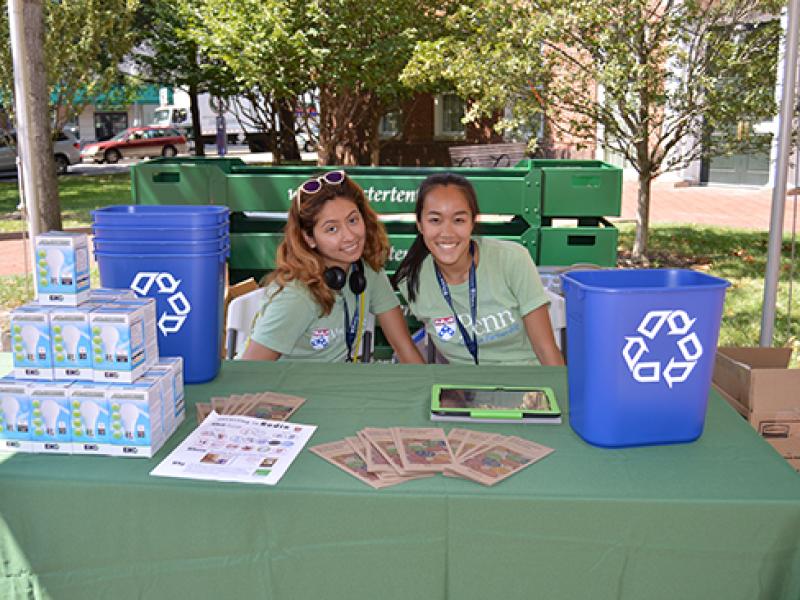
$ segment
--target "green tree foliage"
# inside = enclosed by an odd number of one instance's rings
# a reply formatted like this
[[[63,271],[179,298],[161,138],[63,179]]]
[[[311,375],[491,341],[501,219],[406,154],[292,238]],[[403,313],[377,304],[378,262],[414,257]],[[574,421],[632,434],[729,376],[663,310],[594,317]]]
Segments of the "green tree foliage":
[[[193,19],[191,32],[208,64],[217,71],[212,86],[215,93],[229,98],[246,100],[237,104],[238,112],[253,126],[266,134],[275,162],[280,161],[281,156],[292,157],[298,155],[294,138],[294,105],[297,97],[310,88],[308,43],[302,23],[302,3],[294,1],[276,1],[244,0],[234,3],[223,0],[205,0],[193,3]]]
[[[579,146],[592,146],[600,128],[605,146],[621,154],[639,173],[639,192],[634,257],[640,259],[646,252],[651,180],[664,172],[680,168],[699,158],[752,149],[760,140],[742,134],[741,122],[768,119],[775,115],[774,88],[780,29],[778,21],[768,17],[780,9],[781,3],[758,0],[720,0],[713,2],[690,0],[534,0],[523,2],[485,0],[476,5],[463,7],[447,21],[447,34],[435,40],[420,43],[402,78],[410,85],[447,86],[473,101],[466,119],[476,119],[508,105],[514,106],[516,118],[524,120],[537,113],[544,114],[551,133]],[[513,120],[500,126],[514,127]]]
[[[52,126],[54,130],[60,129],[66,121],[74,118],[95,98],[109,93],[114,86],[123,81],[117,66],[130,49],[136,36],[132,26],[138,0],[71,0],[63,3],[50,0],[43,2],[46,38],[44,42],[47,67],[47,81],[51,94]],[[3,1],[0,13],[0,92],[3,98],[13,98],[13,75],[9,35],[7,2]],[[13,112],[13,102],[4,101],[3,106],[9,113]]]
[[[110,92],[113,86],[121,80],[117,65],[130,48],[134,38],[130,27],[138,0],[71,0],[67,2],[46,0],[41,3],[41,11],[37,10],[43,20],[44,73],[39,70],[33,75],[40,85],[33,86],[49,93],[49,107],[43,106],[48,100],[46,92],[25,100],[34,103],[34,113],[41,116],[31,132],[34,140],[40,139],[35,132],[40,127],[50,130],[51,135],[80,113],[85,105]],[[46,151],[35,152],[30,160],[42,161],[40,167],[41,178],[35,182],[36,194],[42,229],[61,229],[61,212],[52,156],[52,145],[45,140]],[[14,82],[9,30],[7,2],[2,2],[0,13],[0,91],[5,112],[12,117],[14,112]],[[41,124],[49,112],[51,116],[50,123]],[[114,102],[124,103],[124,99],[117,97]],[[42,135],[47,141],[47,132]]]
[[[377,164],[379,157],[379,123],[382,116],[396,107],[411,91],[402,84],[399,77],[412,55],[417,43],[435,38],[441,31],[441,21],[456,3],[421,0],[381,0],[369,2],[355,0],[310,1],[307,9],[308,26],[313,33],[312,50],[317,62],[313,82],[320,91],[320,157],[328,163],[361,164]]]
[[[307,94],[319,94],[320,112],[319,157],[322,164],[376,164],[378,159],[378,124],[381,116],[396,107],[411,91],[398,80],[418,41],[433,38],[450,3],[427,0],[379,0],[372,2],[357,0],[243,0],[235,3],[224,0],[203,0],[195,3],[198,26],[194,36],[211,60],[228,70],[231,94],[242,94],[250,90],[278,105],[292,103]]]
[[[201,126],[197,101],[198,94],[208,91],[213,86],[213,82],[221,76],[220,71],[201,54],[194,32],[199,25],[194,20],[196,16],[192,9],[193,3],[188,0],[141,0],[134,24],[137,40],[129,58],[137,65],[142,80],[161,86],[177,86],[187,89],[190,98],[194,140],[199,140],[201,136]],[[195,146],[196,155],[204,155],[204,145],[198,142]]]

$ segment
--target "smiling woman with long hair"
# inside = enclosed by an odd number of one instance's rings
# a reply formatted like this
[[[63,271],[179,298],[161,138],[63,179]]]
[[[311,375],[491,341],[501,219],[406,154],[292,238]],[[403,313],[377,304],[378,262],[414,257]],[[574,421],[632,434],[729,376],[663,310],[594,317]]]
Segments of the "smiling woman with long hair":
[[[536,268],[527,250],[517,243],[473,236],[479,211],[475,190],[466,178],[452,173],[437,173],[423,180],[417,195],[416,220],[419,233],[394,276],[394,282],[407,300],[412,313],[425,325],[426,331],[438,351],[451,363],[473,364],[564,365],[563,358],[555,342],[547,306],[548,300]]]
[[[342,171],[331,171],[305,181],[296,191],[288,215],[284,238],[277,250],[276,269],[270,274],[264,300],[241,358],[253,360],[295,359],[332,362],[356,360],[366,313],[375,314],[386,337],[402,362],[423,362],[409,335],[399,305],[383,268],[390,247],[385,230],[367,201],[362,189]]]

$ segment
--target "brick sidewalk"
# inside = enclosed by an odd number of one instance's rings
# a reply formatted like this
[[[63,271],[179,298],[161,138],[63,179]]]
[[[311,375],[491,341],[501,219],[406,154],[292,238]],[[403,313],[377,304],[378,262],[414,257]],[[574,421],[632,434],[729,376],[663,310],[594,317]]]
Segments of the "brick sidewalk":
[[[733,187],[675,187],[673,182],[655,182],[651,189],[651,224],[664,223],[689,224],[698,224],[749,230],[768,231],[771,217],[772,189]],[[633,181],[625,181],[623,187],[623,196],[621,220],[635,220],[637,197],[637,183]],[[784,232],[791,231],[794,196],[790,196],[785,207],[784,222]]]
[[[772,193],[771,189],[730,187],[675,187],[673,182],[655,182],[652,188],[651,211],[651,223],[696,224],[764,231],[769,229]],[[25,258],[23,240],[1,240],[0,245],[0,275],[25,274]],[[637,183],[633,181],[624,181],[621,216],[612,221],[631,221],[635,219]],[[789,196],[785,210],[784,231],[791,231],[793,197]]]

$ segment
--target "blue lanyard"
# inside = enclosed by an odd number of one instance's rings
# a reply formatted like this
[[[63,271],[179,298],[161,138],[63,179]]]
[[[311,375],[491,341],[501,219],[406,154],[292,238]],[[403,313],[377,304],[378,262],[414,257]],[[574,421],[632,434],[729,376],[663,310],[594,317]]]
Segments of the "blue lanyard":
[[[471,354],[476,365],[479,365],[478,356],[478,352],[477,333],[470,336],[458,316],[454,308],[448,284],[442,275],[434,259],[434,267],[436,276],[443,296],[453,314],[465,345],[470,354]],[[469,297],[470,311],[473,327],[475,326],[477,313],[477,293],[476,270],[474,255],[474,242],[471,241],[469,249],[472,260],[469,272]]]
[[[353,353],[353,344],[355,340],[357,332],[359,319],[359,299],[361,294],[358,295],[354,314],[352,320],[350,319],[347,301],[344,291],[342,291],[342,297],[344,305],[344,317],[345,339],[348,351],[347,354],[346,362],[353,362],[352,351]]]

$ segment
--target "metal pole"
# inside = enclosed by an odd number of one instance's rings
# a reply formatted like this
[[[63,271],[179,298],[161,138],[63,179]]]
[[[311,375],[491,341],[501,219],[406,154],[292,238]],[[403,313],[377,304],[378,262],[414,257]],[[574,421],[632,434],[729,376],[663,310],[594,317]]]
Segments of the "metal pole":
[[[789,160],[793,119],[798,53],[798,30],[800,30],[800,0],[790,0],[788,8],[783,76],[783,87],[779,119],[778,148],[773,191],[767,262],[765,278],[760,339],[760,345],[767,347],[773,343],[783,226]]]

